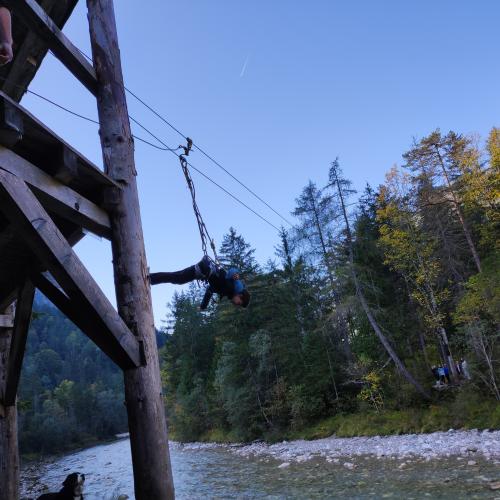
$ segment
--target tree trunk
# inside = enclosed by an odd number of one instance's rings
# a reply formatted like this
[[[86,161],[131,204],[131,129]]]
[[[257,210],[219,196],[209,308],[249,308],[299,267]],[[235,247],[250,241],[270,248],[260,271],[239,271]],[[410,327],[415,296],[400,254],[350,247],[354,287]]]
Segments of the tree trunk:
[[[350,268],[352,277],[354,282],[357,296],[372,328],[387,352],[400,372],[410,384],[412,384],[419,393],[426,399],[431,399],[430,395],[414,377],[408,370],[395,351],[386,337],[381,330],[375,318],[372,313],[363,293],[355,270],[354,263],[352,236],[344,202],[343,194],[336,171],[334,177],[335,182],[338,192],[345,223],[348,244]]]
[[[162,392],[151,299],[139,206],[134,158],[134,149],[127,109],[112,0],[87,0],[93,58],[99,85],[97,98],[100,126],[100,136],[106,173],[120,185],[121,189],[109,193],[107,201],[112,225],[112,242],[114,273],[118,310],[124,321],[144,347],[144,366],[124,371],[126,405],[128,414],[134,476],[135,497],[140,500],[162,500],[174,498],[174,488],[170,462],[164,404]]]

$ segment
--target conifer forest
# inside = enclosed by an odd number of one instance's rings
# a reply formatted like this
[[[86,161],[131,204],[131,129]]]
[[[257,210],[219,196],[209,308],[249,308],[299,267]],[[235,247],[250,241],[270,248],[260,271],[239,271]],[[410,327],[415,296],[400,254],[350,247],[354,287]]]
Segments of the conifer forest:
[[[196,285],[175,294],[165,311],[164,327],[158,333],[163,383],[171,438],[184,441],[211,440],[247,441],[337,435],[408,433],[454,428],[500,428],[500,129],[493,128],[487,138],[437,130],[413,143],[379,186],[366,186],[362,192],[354,192],[341,157],[325,167],[323,179],[310,180],[295,197],[292,228],[282,228],[274,256],[264,263],[255,261],[253,245],[245,239],[244,230],[234,224],[223,238],[218,252],[223,266],[239,268],[253,297],[248,309],[236,309],[223,300],[201,313],[199,307],[204,290]],[[23,453],[54,452],[64,447],[108,438],[127,429],[121,372],[42,296],[37,298],[20,389],[20,443]]]

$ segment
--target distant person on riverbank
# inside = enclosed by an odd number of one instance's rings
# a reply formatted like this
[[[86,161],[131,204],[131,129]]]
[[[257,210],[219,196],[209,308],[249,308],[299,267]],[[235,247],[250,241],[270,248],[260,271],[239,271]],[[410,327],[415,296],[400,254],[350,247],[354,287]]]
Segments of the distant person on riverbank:
[[[179,271],[151,273],[149,277],[151,285],[162,284],[160,283],[185,284],[197,280],[205,281],[208,285],[205,294],[200,306],[200,310],[206,310],[214,292],[221,297],[226,297],[236,306],[247,307],[250,300],[250,295],[244,282],[240,278],[240,274],[237,269],[231,268],[227,271],[218,265],[205,255],[199,263]]]
[[[439,366],[437,369],[440,383],[444,384],[446,383],[445,370],[443,366]]]
[[[444,371],[445,382],[448,384],[450,383],[450,378],[449,369],[447,365],[446,365],[443,367]]]
[[[461,371],[463,376],[466,380],[471,380],[471,376],[469,370],[468,364],[466,360],[463,358],[462,358],[460,363],[461,367]]]
[[[13,58],[13,44],[11,22],[11,15],[10,10],[6,7],[4,3],[0,1],[0,67],[10,62]]]

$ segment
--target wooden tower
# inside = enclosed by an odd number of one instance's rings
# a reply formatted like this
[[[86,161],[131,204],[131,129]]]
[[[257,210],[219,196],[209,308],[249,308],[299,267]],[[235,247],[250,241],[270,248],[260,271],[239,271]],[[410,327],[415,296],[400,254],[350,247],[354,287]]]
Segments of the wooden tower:
[[[93,59],[92,67],[61,31],[78,0],[8,0],[12,12],[15,53],[12,63],[0,69],[0,464],[0,493],[2,500],[18,499],[19,493],[19,457],[17,443],[16,397],[35,289],[39,289],[106,354],[123,370],[132,455],[136,499],[157,500],[174,498],[174,494],[150,293],[137,190],[132,139],[123,82],[112,0],[87,0]],[[97,99],[104,173],[19,105],[19,101],[49,49]],[[118,312],[114,309],[72,248],[84,235],[87,230],[111,241]]]

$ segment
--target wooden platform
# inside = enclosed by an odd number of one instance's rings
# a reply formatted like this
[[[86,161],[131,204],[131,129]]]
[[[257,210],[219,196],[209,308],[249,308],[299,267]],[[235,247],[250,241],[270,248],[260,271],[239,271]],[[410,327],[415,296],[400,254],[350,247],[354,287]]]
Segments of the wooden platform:
[[[110,221],[104,202],[120,196],[120,187],[97,167],[34,117],[19,104],[0,91],[0,312],[13,301],[27,281],[33,282],[80,328],[109,356],[124,369],[141,365],[140,344],[128,329],[71,248],[89,231],[109,239],[111,235]],[[50,272],[49,278],[41,273]]]

